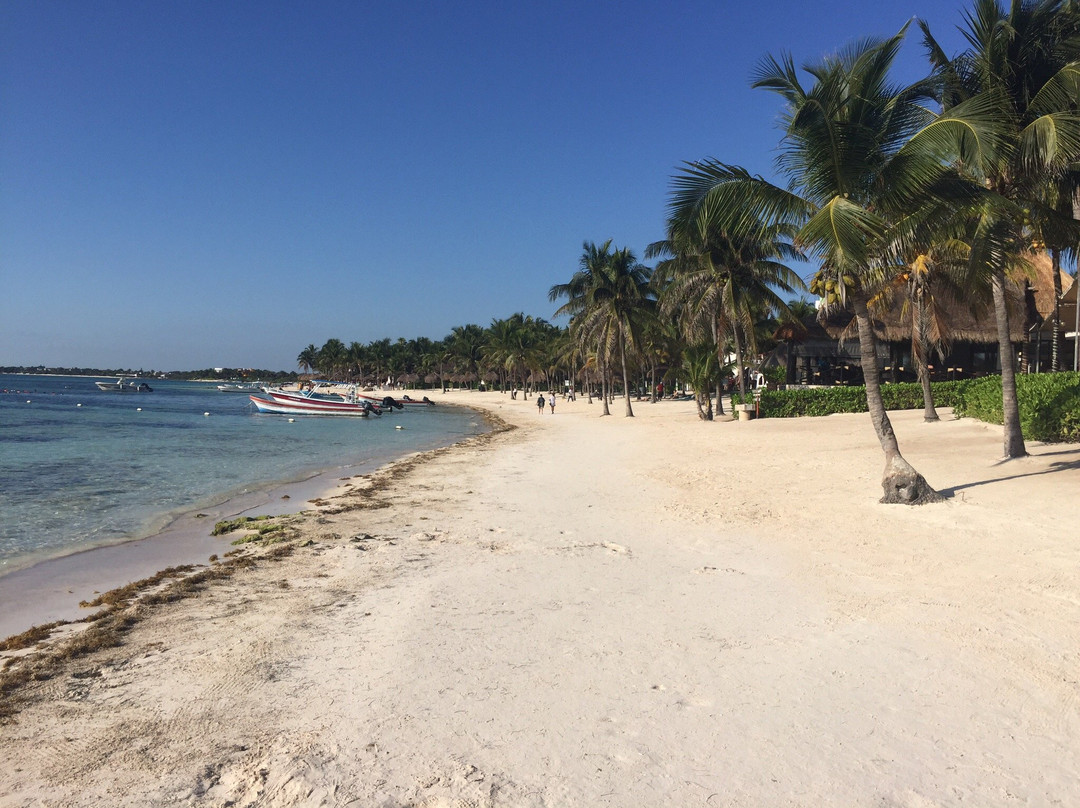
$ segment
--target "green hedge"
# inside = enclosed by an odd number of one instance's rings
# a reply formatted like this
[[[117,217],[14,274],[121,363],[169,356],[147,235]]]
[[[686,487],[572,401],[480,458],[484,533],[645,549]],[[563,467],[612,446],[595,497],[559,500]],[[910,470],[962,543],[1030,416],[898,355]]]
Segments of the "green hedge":
[[[1016,377],[1022,430],[1026,439],[1050,442],[1080,442],[1080,373],[1059,373],[1055,374],[1021,374]],[[837,413],[867,412],[865,389],[862,385],[814,389],[763,390],[760,403],[762,417],[822,416]],[[980,379],[937,382],[931,384],[935,406],[953,408],[956,415],[976,418],[991,423],[1002,424],[1002,393],[1000,375]],[[882,384],[882,396],[886,410],[923,409],[921,386],[917,383]],[[732,402],[740,404],[740,396],[736,392]]]
[[[838,413],[854,413],[867,411],[865,388],[861,386],[838,386],[829,388],[778,390],[763,390],[761,398],[761,416],[766,417],[785,417],[820,416]],[[916,383],[882,384],[882,395],[886,409],[921,409],[923,405],[921,384]],[[955,406],[958,399],[958,390],[967,382],[961,381],[932,382],[932,386],[936,406]],[[736,404],[740,403],[739,393],[734,393],[733,400]]]
[[[1017,394],[1022,432],[1026,439],[1048,442],[1080,442],[1080,374],[1070,372],[1053,374],[1025,374],[1017,376]],[[1003,423],[1002,399],[1002,387],[1000,375],[965,382],[960,400],[955,407],[955,413],[960,416],[966,416],[997,424]]]

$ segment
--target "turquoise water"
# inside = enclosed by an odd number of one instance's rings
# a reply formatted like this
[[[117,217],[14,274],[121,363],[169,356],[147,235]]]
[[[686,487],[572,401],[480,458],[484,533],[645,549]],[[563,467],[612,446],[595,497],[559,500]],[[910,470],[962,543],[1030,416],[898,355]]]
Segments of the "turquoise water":
[[[152,394],[100,392],[90,377],[55,377],[0,374],[0,575],[34,560],[152,535],[179,513],[213,505],[247,492],[305,478],[329,469],[366,471],[409,453],[449,444],[487,430],[480,416],[465,410],[441,408],[408,409],[378,418],[288,417],[256,413],[246,395],[220,393],[213,384],[151,380]]]

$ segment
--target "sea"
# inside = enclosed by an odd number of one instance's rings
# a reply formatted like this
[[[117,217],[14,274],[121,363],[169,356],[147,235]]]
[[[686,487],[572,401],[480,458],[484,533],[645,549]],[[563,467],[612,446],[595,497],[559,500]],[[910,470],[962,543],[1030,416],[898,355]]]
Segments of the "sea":
[[[154,389],[148,393],[101,392],[93,383],[116,378],[0,374],[0,576],[51,558],[154,535],[181,515],[285,484],[336,471],[342,476],[364,473],[413,452],[449,445],[489,429],[481,417],[468,409],[450,407],[409,408],[379,417],[288,416],[258,413],[246,395],[220,392],[213,383],[144,379]]]

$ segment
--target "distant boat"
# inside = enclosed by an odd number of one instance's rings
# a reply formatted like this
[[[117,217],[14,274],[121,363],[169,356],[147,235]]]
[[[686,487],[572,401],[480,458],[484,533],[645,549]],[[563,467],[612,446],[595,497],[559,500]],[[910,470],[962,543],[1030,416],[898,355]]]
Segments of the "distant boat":
[[[99,390],[107,392],[137,393],[152,392],[152,388],[144,382],[140,382],[134,379],[129,379],[121,376],[116,382],[103,382],[99,381],[95,383]]]
[[[251,382],[249,383],[228,383],[217,385],[217,389],[222,392],[229,393],[242,393],[246,394],[259,393],[263,392],[265,387],[264,383],[258,382]]]

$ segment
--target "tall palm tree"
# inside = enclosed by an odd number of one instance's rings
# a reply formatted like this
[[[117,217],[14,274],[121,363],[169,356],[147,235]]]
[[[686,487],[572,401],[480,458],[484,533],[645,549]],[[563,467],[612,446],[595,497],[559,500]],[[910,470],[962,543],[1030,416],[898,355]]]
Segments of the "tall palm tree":
[[[711,388],[720,374],[720,366],[716,351],[711,343],[685,346],[682,356],[682,368],[689,384],[695,393],[695,400],[700,420],[712,421],[714,417],[711,394]]]
[[[486,338],[484,330],[481,326],[472,324],[461,326],[454,326],[444,341],[464,373],[469,374],[478,374],[483,357]]]
[[[315,367],[318,360],[318,349],[314,344],[310,344],[301,351],[297,358],[298,367],[308,374]]]
[[[347,362],[347,351],[343,342],[335,337],[327,340],[318,352],[317,366],[319,371],[332,380]]]
[[[1005,148],[983,154],[983,159],[963,161],[963,169],[995,194],[979,209],[978,225],[972,245],[971,266],[983,272],[992,290],[1002,373],[1005,459],[1027,454],[1020,425],[1015,376],[1015,354],[1010,339],[1009,313],[1006,304],[1006,269],[1010,258],[1032,247],[1035,221],[1045,230],[1072,230],[1071,213],[1045,204],[1047,188],[1061,178],[1080,157],[1080,117],[1075,112],[1080,91],[1080,6],[1073,0],[1014,0],[1005,7],[997,0],[974,0],[971,10],[965,13],[962,31],[969,47],[956,58],[948,58],[925,24],[920,22],[929,56],[940,82],[938,97],[946,110],[978,99],[990,106],[1004,133]]]
[[[658,269],[668,280],[663,292],[662,308],[666,313],[681,312],[684,331],[689,339],[699,342],[714,331],[718,335],[730,336],[734,345],[739,387],[745,403],[747,393],[745,353],[756,349],[755,314],[763,309],[783,313],[788,307],[778,292],[791,293],[805,289],[803,281],[783,262],[801,257],[791,242],[795,229],[790,223],[754,221],[742,215],[733,217],[730,209],[706,205],[674,208],[668,220],[668,240],[649,245],[647,256],[671,255]],[[726,363],[722,354],[726,340],[717,339],[718,367]]]
[[[894,224],[918,201],[922,208],[947,205],[949,200],[936,194],[936,185],[950,173],[941,161],[949,149],[960,149],[964,157],[982,157],[973,153],[992,144],[993,127],[977,104],[961,105],[946,115],[936,116],[925,105],[931,88],[923,82],[904,89],[891,86],[888,75],[904,35],[904,30],[888,40],[866,40],[806,68],[814,82],[804,87],[790,57],[765,59],[759,67],[755,86],[776,92],[785,100],[784,132],[778,166],[791,180],[791,189],[782,189],[741,169],[714,161],[690,164],[676,178],[671,210],[689,221],[696,211],[718,206],[734,222],[780,220],[798,225],[795,243],[822,261],[821,275],[828,276],[855,313],[869,413],[885,458],[882,502],[918,504],[942,499],[901,455],[895,434],[882,402],[876,344],[867,304],[884,281],[883,267],[892,261],[901,232]]]
[[[553,286],[549,292],[549,299],[554,301],[567,296],[569,301],[556,311],[557,315],[573,315],[572,327],[584,344],[598,344],[607,357],[617,357],[621,368],[627,417],[633,417],[630,390],[628,351],[640,349],[642,328],[653,316],[654,299],[649,281],[651,274],[649,268],[639,263],[634,253],[627,248],[612,249],[610,240],[599,246],[585,242],[579,270],[568,283]]]

